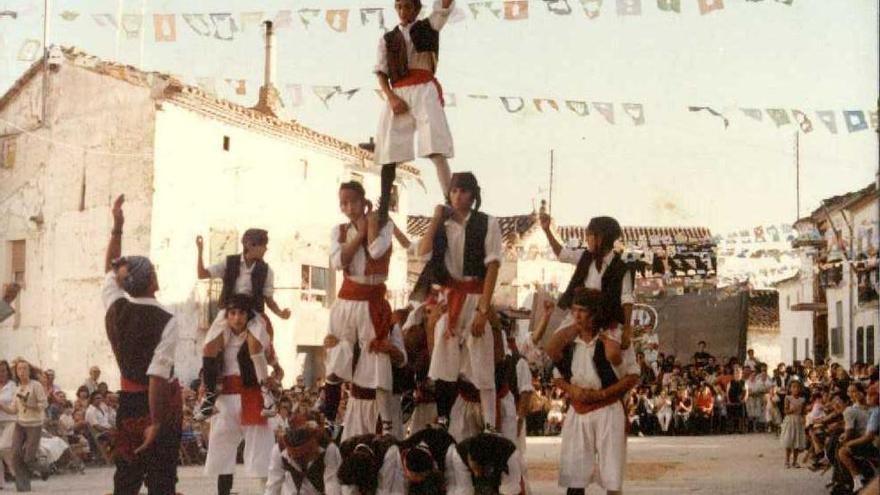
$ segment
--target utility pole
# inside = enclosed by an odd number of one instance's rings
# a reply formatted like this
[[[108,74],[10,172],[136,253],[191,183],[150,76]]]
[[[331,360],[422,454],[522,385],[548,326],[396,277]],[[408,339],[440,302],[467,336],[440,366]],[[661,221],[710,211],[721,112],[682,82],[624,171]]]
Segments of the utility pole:
[[[49,95],[49,49],[48,45],[50,21],[50,0],[44,0],[43,39],[43,56],[42,81],[41,124],[48,127],[48,104],[47,100]]]
[[[549,191],[548,214],[552,215],[553,184],[554,164],[554,151],[551,147],[550,152],[550,178]]]
[[[796,219],[800,219],[800,178],[799,155],[799,133],[800,132],[796,131],[795,136],[795,147],[796,169]]]

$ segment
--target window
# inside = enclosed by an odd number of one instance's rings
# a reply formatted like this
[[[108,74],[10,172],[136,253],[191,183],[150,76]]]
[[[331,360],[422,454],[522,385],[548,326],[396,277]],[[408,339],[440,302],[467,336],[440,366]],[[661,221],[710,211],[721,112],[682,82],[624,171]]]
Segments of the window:
[[[860,362],[864,362],[865,353],[864,344],[864,327],[858,327],[856,331],[856,343],[855,341],[856,348],[855,357],[855,361]]]
[[[15,136],[10,136],[0,139],[0,168],[10,169],[15,165],[16,145]]]
[[[796,361],[798,360],[797,343],[797,337],[793,337],[792,340],[792,362]]]
[[[223,136],[223,150],[225,151],[229,151],[230,149],[230,137],[228,136]]]
[[[11,268],[12,282],[16,283],[22,286],[25,284],[26,260],[26,240],[16,240],[11,242]]]
[[[842,339],[842,327],[836,327],[831,329],[831,354],[835,356],[841,356],[843,352]]]
[[[873,365],[875,362],[875,330],[873,325],[866,326],[865,341],[865,346],[866,350],[865,363],[868,365]]]
[[[836,318],[836,327],[843,329],[843,308],[842,301],[836,301],[835,309],[836,311],[835,320]]]
[[[302,291],[301,300],[306,301],[316,301],[325,304],[328,300],[328,292],[330,289],[330,274],[328,268],[308,265],[302,265],[301,277],[301,283]]]
[[[810,348],[810,339],[806,337],[804,344],[804,359],[809,359],[811,355]]]
[[[790,300],[790,295],[786,295],[786,308],[789,309],[790,309],[791,305]]]

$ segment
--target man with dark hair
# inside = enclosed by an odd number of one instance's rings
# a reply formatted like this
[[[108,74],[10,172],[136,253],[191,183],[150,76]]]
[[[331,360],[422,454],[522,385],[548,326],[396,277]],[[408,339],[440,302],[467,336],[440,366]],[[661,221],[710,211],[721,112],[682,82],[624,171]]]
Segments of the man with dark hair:
[[[276,415],[273,396],[270,390],[268,366],[271,360],[276,371],[280,370],[271,344],[273,335],[271,322],[265,312],[265,307],[273,311],[276,315],[285,320],[290,317],[290,309],[281,310],[274,298],[274,273],[264,259],[268,243],[268,232],[262,229],[252,228],[245,231],[241,240],[243,249],[242,253],[228,256],[224,261],[205,268],[203,260],[204,241],[200,235],[196,237],[197,254],[197,274],[199,279],[221,278],[223,282],[219,303],[221,309],[208,331],[203,350],[203,360],[204,378],[207,394],[195,413],[196,420],[204,420],[214,413],[213,406],[216,399],[216,369],[221,365],[219,355],[224,347],[224,335],[229,332],[224,310],[232,296],[242,294],[251,298],[255,315],[247,325],[247,346],[262,391],[264,416],[269,417]]]
[[[693,358],[694,364],[696,368],[701,369],[706,366],[707,366],[712,355],[706,351],[707,346],[706,342],[702,340],[698,342],[698,351],[694,354]]]
[[[453,475],[448,478],[450,482],[449,493],[499,494],[504,495],[519,495],[523,493],[523,481],[520,457],[516,451],[516,445],[508,439],[498,435],[489,433],[481,433],[459,443],[451,458]]]
[[[124,196],[120,195],[113,204],[113,228],[105,259],[105,275],[102,296],[107,313],[105,318],[107,334],[121,374],[121,389],[116,421],[114,495],[136,495],[144,482],[151,495],[171,495],[175,494],[176,470],[181,435],[182,407],[180,387],[173,375],[174,357],[178,334],[177,319],[156,301],[155,294],[159,287],[155,269],[148,258],[140,256],[120,257],[124,216],[122,208]]]
[[[358,495],[371,495],[391,493],[395,494],[404,493],[403,479],[404,479],[400,453],[394,439],[389,435],[364,434],[352,437],[342,442],[340,448],[342,462],[338,471],[339,482],[350,490],[355,488]]]
[[[319,439],[321,433],[316,426],[303,425],[298,427],[291,427],[286,431],[280,444],[272,448],[268,479],[264,495],[341,495],[341,489],[337,474],[341,461],[341,456],[336,444],[330,443],[323,448]]]
[[[484,429],[496,431],[495,336],[488,320],[502,255],[501,232],[497,219],[480,211],[481,191],[475,176],[468,171],[452,175],[448,205],[437,205],[430,224],[419,245],[419,255],[430,257],[412,293],[425,295],[434,284],[442,286],[448,311],[437,322],[434,332],[429,377],[437,383],[438,405],[451,403],[446,396],[451,390],[445,384],[455,383],[476,390],[481,406]],[[437,410],[441,417],[451,413],[447,410]],[[450,422],[460,420],[464,418],[450,418]]]

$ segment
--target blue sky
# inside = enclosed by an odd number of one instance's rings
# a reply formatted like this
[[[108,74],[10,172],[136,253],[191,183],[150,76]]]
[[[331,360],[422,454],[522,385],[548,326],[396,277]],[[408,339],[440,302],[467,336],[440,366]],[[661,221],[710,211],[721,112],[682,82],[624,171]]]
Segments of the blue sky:
[[[817,206],[819,199],[859,188],[873,180],[877,169],[877,134],[871,130],[847,133],[841,110],[871,110],[878,100],[877,2],[866,0],[835,2],[796,0],[790,5],[775,1],[725,0],[725,8],[700,15],[697,0],[681,0],[681,14],[660,11],[655,0],[641,0],[642,16],[618,16],[616,0],[603,0],[599,17],[588,19],[579,0],[570,0],[572,15],[554,15],[541,0],[529,1],[529,19],[511,22],[481,11],[475,19],[466,2],[457,2],[461,11],[442,33],[439,77],[446,91],[455,94],[456,106],[446,109],[457,148],[452,168],[476,172],[484,188],[484,210],[499,215],[525,213],[547,192],[550,148],[556,150],[553,211],[560,223],[579,223],[596,214],[611,214],[627,225],[705,225],[717,232],[795,220],[794,125],[775,126],[765,112],[761,123],[744,116],[740,108],[802,109],[811,120],[815,131],[801,135],[801,214]],[[244,104],[254,104],[262,75],[262,36],[256,19],[276,17],[279,10],[291,10],[292,24],[278,28],[278,84],[290,104],[288,85],[303,84],[302,104],[289,108],[293,117],[311,127],[356,142],[373,134],[381,102],[371,90],[377,86],[371,72],[380,31],[372,22],[361,25],[360,8],[384,7],[387,26],[396,23],[392,0],[212,1],[55,1],[51,8],[50,43],[77,46],[100,57],[177,75],[191,83],[213,84],[219,94]],[[27,39],[42,39],[42,0],[0,0],[0,10],[17,11],[19,18],[0,17],[0,89],[5,90],[30,63],[17,60]],[[418,160],[429,189],[412,195],[411,210],[426,213],[441,197],[430,162]],[[592,107],[589,116],[579,117],[565,107],[564,100],[615,103],[615,125],[608,124]],[[153,14],[176,14],[176,41],[156,42]],[[216,39],[209,13],[231,13],[237,28],[231,41]],[[349,99],[337,95],[325,105],[313,93],[311,85],[340,85],[342,89],[363,88]],[[325,23],[327,9],[349,10],[347,30],[338,33]],[[646,124],[636,127],[619,105],[623,103],[643,104]],[[839,134],[830,134],[815,114],[817,110],[835,110]],[[525,109],[513,115],[504,110],[498,96],[525,97]],[[182,14],[205,14],[207,35],[202,37],[184,21]],[[126,15],[127,31],[95,20],[92,14]],[[531,98],[555,98],[561,110],[537,111]],[[687,112],[687,106],[710,106],[726,115],[729,126],[706,112]],[[299,9],[322,9],[307,28],[299,19]],[[246,79],[247,95],[237,95],[226,79]],[[228,36],[228,21],[219,15],[219,37]],[[490,95],[486,100],[466,97],[470,94]],[[145,19],[141,31],[136,30],[141,13]],[[199,15],[189,20],[201,30]]]

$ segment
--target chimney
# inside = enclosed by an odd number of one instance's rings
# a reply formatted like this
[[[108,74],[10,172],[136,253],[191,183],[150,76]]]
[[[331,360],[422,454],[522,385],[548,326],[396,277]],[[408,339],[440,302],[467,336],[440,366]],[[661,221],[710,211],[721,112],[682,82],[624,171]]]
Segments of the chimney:
[[[277,88],[274,84],[275,70],[274,34],[272,21],[265,21],[265,50],[264,83],[260,89],[258,102],[254,109],[265,114],[281,118],[284,106]]]

